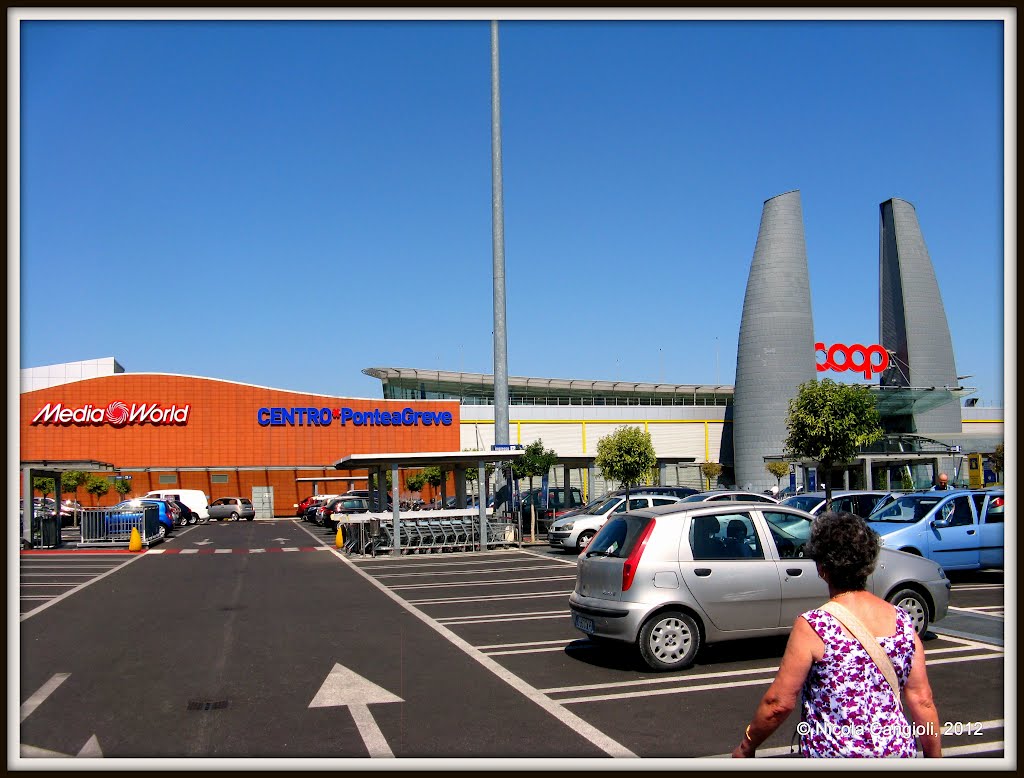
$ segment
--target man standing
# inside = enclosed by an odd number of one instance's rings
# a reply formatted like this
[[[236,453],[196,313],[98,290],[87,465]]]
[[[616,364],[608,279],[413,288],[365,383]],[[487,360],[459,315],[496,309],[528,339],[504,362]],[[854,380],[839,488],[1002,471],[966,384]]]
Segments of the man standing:
[[[948,481],[948,475],[943,472],[939,474],[938,479],[936,484],[933,488],[936,490],[949,490]]]

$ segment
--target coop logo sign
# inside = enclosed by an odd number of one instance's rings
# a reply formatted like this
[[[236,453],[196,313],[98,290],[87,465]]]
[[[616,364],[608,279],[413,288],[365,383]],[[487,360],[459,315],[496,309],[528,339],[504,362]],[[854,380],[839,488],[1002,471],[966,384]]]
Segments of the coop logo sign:
[[[130,425],[149,424],[160,426],[187,424],[191,405],[163,407],[158,403],[133,403],[129,405],[120,401],[114,401],[103,407],[89,404],[77,407],[66,407],[61,403],[48,403],[41,408],[32,420],[31,425],[92,426],[110,425],[118,428]]]
[[[841,344],[835,344],[826,348],[824,343],[818,341],[815,345],[816,355],[825,353],[825,362],[816,362],[817,372],[823,372],[830,369],[839,372],[850,370],[856,372],[863,372],[865,379],[871,380],[872,373],[882,373],[889,367],[889,353],[880,345],[865,346],[861,344],[855,344],[848,346]]]
[[[421,411],[408,407],[400,411],[389,411],[376,408],[366,411],[358,411],[348,407],[335,408],[295,407],[264,407],[257,410],[257,421],[260,426],[329,426],[336,418],[341,426],[391,426],[395,427],[436,426],[450,426],[452,422],[452,414],[448,412]]]

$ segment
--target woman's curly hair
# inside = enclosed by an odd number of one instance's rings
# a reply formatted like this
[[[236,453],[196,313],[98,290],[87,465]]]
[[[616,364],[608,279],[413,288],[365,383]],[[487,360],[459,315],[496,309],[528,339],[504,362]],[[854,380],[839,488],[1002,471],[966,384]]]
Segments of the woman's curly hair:
[[[865,589],[867,578],[875,568],[880,548],[880,537],[859,517],[851,513],[826,511],[814,520],[805,553],[810,558],[817,562],[828,576],[833,589],[840,591]]]

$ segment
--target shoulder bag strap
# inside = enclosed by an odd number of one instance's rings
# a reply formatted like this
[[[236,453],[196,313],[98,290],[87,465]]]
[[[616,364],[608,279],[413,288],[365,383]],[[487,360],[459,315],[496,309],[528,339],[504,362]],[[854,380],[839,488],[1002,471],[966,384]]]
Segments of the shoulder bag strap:
[[[888,682],[899,707],[902,711],[902,704],[897,676],[892,661],[871,633],[853,613],[843,606],[833,601],[829,602],[817,609],[830,614],[843,624],[847,629],[862,645]]]

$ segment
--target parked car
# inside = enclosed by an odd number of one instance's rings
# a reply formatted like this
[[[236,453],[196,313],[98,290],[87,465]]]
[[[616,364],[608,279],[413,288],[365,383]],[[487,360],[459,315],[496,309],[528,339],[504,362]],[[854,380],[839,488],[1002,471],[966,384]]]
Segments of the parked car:
[[[990,490],[936,490],[899,495],[890,503],[879,508],[868,517],[869,526],[881,535],[883,547],[897,549],[933,560],[947,570],[965,570],[1004,567],[1004,540],[1003,517],[1005,495],[1002,489]]]
[[[542,534],[548,531],[548,527],[551,522],[569,511],[584,505],[579,487],[570,487],[569,502],[566,504],[564,487],[548,487],[548,506],[545,510],[541,508],[541,500],[542,492],[541,488],[536,488],[523,493],[521,500],[521,513],[524,531],[530,526],[531,516],[531,508],[535,505],[537,531]]]
[[[208,506],[209,498],[207,494],[201,490],[185,489],[162,489],[148,492],[142,497],[156,499],[169,499],[178,501],[184,504],[195,514],[197,520],[205,520],[209,518]]]
[[[69,526],[75,523],[76,514],[83,509],[81,505],[77,500],[66,499],[62,501],[59,508],[62,526]]]
[[[845,511],[866,519],[875,509],[894,500],[895,496],[890,492],[882,490],[833,490],[832,495],[831,511]],[[783,499],[782,504],[791,506],[815,515],[824,510],[826,495],[824,491],[804,493]]]
[[[344,496],[333,499],[316,508],[314,522],[330,530],[337,531],[337,520],[332,517],[336,514],[355,514],[366,513],[370,511],[369,499],[362,497],[355,497],[344,495]]]
[[[295,516],[299,518],[303,517],[311,501],[315,499],[316,495],[310,495],[305,498],[293,506],[296,510]]]
[[[610,519],[577,560],[577,578],[569,602],[574,626],[588,636],[633,644],[651,670],[681,670],[692,664],[702,644],[745,638],[788,634],[798,615],[819,606],[829,598],[827,585],[817,575],[815,562],[801,556],[815,518],[792,507],[761,502],[683,502],[621,514]],[[874,572],[868,577],[868,590],[910,613],[918,634],[947,615],[951,585],[941,567],[933,561],[883,548]]]
[[[177,500],[168,499],[167,502],[171,503],[178,512],[177,522],[179,526],[184,526],[188,524],[194,524],[198,522],[197,516],[183,503]]]
[[[627,504],[625,495],[611,494],[601,501],[596,501],[583,510],[560,517],[551,524],[548,534],[549,545],[556,548],[573,550],[577,552],[583,550],[611,516],[639,509],[671,504],[680,501],[679,497],[673,495],[637,493],[631,491]]]
[[[310,501],[303,515],[303,520],[315,523],[317,509],[328,502],[342,496],[343,495],[332,494],[328,495],[317,495]]]
[[[711,490],[702,492],[694,493],[682,499],[686,502],[701,502],[734,501],[762,502],[778,504],[778,500],[769,495],[739,490]]]
[[[696,494],[700,491],[693,488],[682,486],[639,485],[629,489],[630,494],[658,494],[675,496],[681,499]],[[623,488],[609,492],[604,496],[624,495],[627,491]]]
[[[250,499],[239,497],[221,497],[209,504],[209,514],[211,519],[218,520],[230,520],[235,521],[242,520],[253,521],[255,517],[255,509]]]
[[[158,522],[165,535],[170,535],[173,529],[181,520],[180,510],[172,503],[166,500],[145,498],[134,498],[118,503],[113,507],[117,509],[132,508],[137,509],[149,505],[155,505],[158,509]]]

